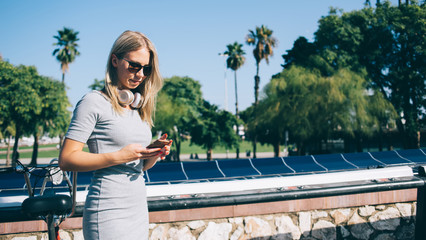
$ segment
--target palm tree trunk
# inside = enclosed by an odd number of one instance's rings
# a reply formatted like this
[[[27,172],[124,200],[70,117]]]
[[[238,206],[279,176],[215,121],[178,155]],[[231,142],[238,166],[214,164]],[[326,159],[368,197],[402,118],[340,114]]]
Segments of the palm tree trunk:
[[[236,104],[235,102],[236,112],[236,117],[239,118],[238,103],[238,97],[237,82],[237,73],[238,72],[234,71],[234,75],[235,89],[235,98]]]
[[[253,139],[253,158],[256,158],[257,142],[257,107],[258,103],[259,85],[260,81],[259,72],[259,62],[257,62],[257,67],[255,79],[255,95],[254,112],[254,116],[255,122],[254,127],[255,129]]]
[[[236,116],[237,120],[239,118],[238,103],[238,98],[237,81],[237,73],[238,72],[234,71],[234,75],[235,89],[235,98],[236,104],[235,102],[236,112]],[[237,147],[236,150],[236,158],[239,159],[239,147]],[[239,138],[239,127],[237,123],[236,129],[236,133]]]
[[[62,76],[62,84],[64,84],[65,74],[63,71]]]

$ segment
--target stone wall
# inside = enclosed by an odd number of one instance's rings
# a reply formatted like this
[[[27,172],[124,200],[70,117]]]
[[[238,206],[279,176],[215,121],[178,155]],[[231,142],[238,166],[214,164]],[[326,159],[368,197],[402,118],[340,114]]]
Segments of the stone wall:
[[[414,239],[416,202],[403,203],[372,205],[334,209],[330,209],[261,215],[225,218],[150,224],[150,240],[223,240],[227,239],[234,240],[241,240],[256,239],[260,240],[297,239],[371,239],[375,240],[394,239]],[[0,240],[34,240],[47,239],[47,233],[32,233],[30,234],[20,234],[0,235]],[[83,239],[81,229],[61,231],[61,239]]]

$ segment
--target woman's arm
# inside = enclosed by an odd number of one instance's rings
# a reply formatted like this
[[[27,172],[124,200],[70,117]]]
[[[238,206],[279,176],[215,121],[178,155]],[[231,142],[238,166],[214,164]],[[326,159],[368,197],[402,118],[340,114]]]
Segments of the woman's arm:
[[[141,159],[150,159],[161,154],[162,149],[158,148],[147,149],[138,144],[130,144],[116,152],[98,154],[85,152],[83,151],[84,143],[66,138],[59,157],[59,165],[62,170],[69,171],[90,171],[112,166],[136,160]]]

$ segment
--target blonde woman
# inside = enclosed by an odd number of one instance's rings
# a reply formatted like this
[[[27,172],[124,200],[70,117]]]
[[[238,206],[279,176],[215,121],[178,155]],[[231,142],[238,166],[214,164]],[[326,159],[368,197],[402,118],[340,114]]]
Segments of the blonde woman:
[[[116,40],[110,52],[107,65],[105,88],[101,91],[93,91],[87,94],[78,102],[60,154],[59,163],[61,169],[71,171],[90,171],[95,170],[86,200],[83,216],[83,232],[86,240],[97,239],[148,239],[148,214],[146,194],[143,171],[152,167],[159,158],[163,158],[169,153],[171,143],[165,135],[155,142],[160,145],[149,145],[152,137],[151,128],[153,124],[153,115],[155,108],[155,98],[162,85],[162,79],[159,72],[157,53],[151,41],[142,33],[131,31],[125,31]],[[87,142],[90,152],[83,151],[83,147]]]

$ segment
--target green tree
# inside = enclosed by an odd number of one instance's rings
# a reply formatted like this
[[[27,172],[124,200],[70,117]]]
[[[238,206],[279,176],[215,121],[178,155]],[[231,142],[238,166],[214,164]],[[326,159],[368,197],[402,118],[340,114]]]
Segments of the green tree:
[[[10,149],[11,139],[15,134],[15,128],[14,123],[10,121],[10,114],[8,110],[9,101],[6,98],[0,97],[0,126],[1,138],[8,138],[8,144],[6,160],[6,166],[10,165]],[[3,61],[3,60],[0,54],[0,96],[7,93],[6,92],[8,84],[11,82],[14,75],[16,71],[15,67],[7,62]]]
[[[58,30],[58,35],[53,37],[58,41],[52,45],[59,46],[52,52],[54,57],[56,54],[56,59],[61,63],[62,79],[62,83],[64,83],[65,75],[69,68],[69,64],[70,64],[74,61],[76,56],[80,55],[80,53],[77,49],[78,46],[77,41],[79,40],[78,36],[77,36],[79,32],[72,30],[74,29],[64,27],[64,30]]]
[[[32,122],[34,120],[34,116],[40,113],[42,108],[42,102],[34,86],[34,81],[38,75],[36,69],[33,67],[20,66],[16,67],[7,62],[1,61],[0,66],[1,71],[0,80],[1,89],[0,96],[0,104],[3,121],[4,124],[9,125],[13,122],[15,125],[15,141],[12,156],[12,164],[14,167],[19,156],[18,151],[18,144],[20,137],[31,132]]]
[[[46,77],[39,76],[35,67],[20,66],[16,67],[9,63],[4,61],[0,61],[0,120],[0,130],[4,136],[14,135],[15,141],[13,148],[12,159],[12,165],[15,165],[19,155],[18,151],[19,139],[23,136],[33,135],[35,139],[33,153],[32,164],[36,164],[38,148],[38,137],[46,133],[56,137],[59,132],[64,132],[68,126],[70,118],[70,114],[67,108],[69,104],[65,91],[65,86],[61,83]]]
[[[243,49],[242,48],[243,45],[238,43],[239,42],[235,42],[232,44],[227,45],[227,51],[224,52],[224,55],[228,56],[226,61],[227,67],[228,68],[232,69],[234,72],[235,93],[235,97],[236,101],[235,105],[236,109],[236,116],[238,119],[238,112],[239,114],[238,107],[238,100],[237,75],[237,71],[245,62],[245,56],[244,58],[245,53]]]
[[[242,48],[243,45],[238,43],[239,42],[235,42],[232,44],[227,45],[227,51],[224,52],[224,55],[228,57],[226,61],[227,67],[228,68],[232,69],[234,72],[235,94],[235,115],[238,120],[239,116],[238,103],[238,96],[237,71],[245,62],[244,51]],[[237,146],[236,153],[236,157],[238,160],[239,156],[239,149]],[[239,129],[237,125],[236,132],[238,136]]]
[[[273,35],[272,37],[273,31],[269,29],[265,26],[261,24],[261,27],[256,27],[255,31],[249,29],[249,33],[246,37],[246,44],[254,46],[253,55],[256,61],[256,74],[254,78],[255,82],[254,90],[255,94],[254,111],[253,110],[254,115],[254,119],[256,119],[257,105],[258,105],[259,85],[260,83],[259,70],[260,63],[264,58],[267,64],[269,64],[269,57],[273,55],[273,48],[277,46],[277,41]],[[255,134],[253,137],[253,157],[256,158],[256,154],[257,138]],[[255,123],[254,127],[257,125]]]
[[[47,134],[50,136],[54,136],[63,135],[69,125],[71,113],[67,109],[70,105],[69,101],[67,97],[64,84],[47,77],[39,76],[33,85],[41,99],[42,104],[40,113],[36,114],[31,122],[34,140],[33,151],[31,162],[31,165],[37,165],[37,160],[39,141],[40,136]]]
[[[105,85],[105,79],[99,80],[95,78],[94,81],[94,83],[90,85],[89,84],[89,89],[93,90],[97,90],[99,91],[103,89]]]
[[[273,144],[275,154],[279,153],[279,147],[285,140],[285,131],[288,131],[292,142],[297,143],[299,154],[311,153],[322,153],[325,149],[321,148],[321,143],[336,136],[346,137],[349,141],[371,133],[373,129],[377,128],[377,117],[371,113],[370,103],[373,99],[365,91],[366,82],[364,76],[347,70],[340,70],[330,77],[323,76],[317,71],[312,71],[302,67],[292,66],[278,74],[265,86],[264,97],[259,104],[263,111],[258,114],[258,134],[260,143]],[[378,94],[375,102],[384,101]]]
[[[272,37],[273,31],[269,29],[265,26],[261,24],[261,27],[256,27],[255,31],[249,29],[249,33],[246,37],[246,44],[254,46],[253,55],[256,61],[256,65],[255,88],[255,106],[258,102],[259,88],[260,79],[259,74],[259,69],[260,63],[264,58],[268,65],[269,63],[269,57],[273,56],[273,48],[277,46],[277,41],[273,35]]]
[[[191,132],[191,143],[199,145],[206,149],[207,153],[207,159],[212,161],[212,152],[214,147],[220,145],[232,148],[237,146],[238,148],[239,138],[232,126],[238,126],[238,119],[228,111],[220,110],[215,106],[204,100],[203,105],[199,109],[199,118],[192,118],[190,134]]]
[[[188,77],[184,77],[172,76],[174,77],[164,79],[164,85],[158,96],[156,113],[155,116],[155,127],[153,128],[153,132],[159,132],[168,133],[171,139],[173,139],[173,146],[175,149],[177,160],[180,160],[180,156],[181,142],[190,138],[191,124],[199,115],[198,110],[203,103],[201,88],[201,86],[199,82]]]
[[[395,7],[387,1],[382,4],[377,4],[376,8],[365,8],[361,10],[344,13],[332,8],[329,15],[320,19],[318,29],[315,33],[315,41],[311,44],[305,44],[311,46],[315,49],[309,57],[303,55],[295,47],[283,56],[286,62],[284,66],[288,67],[293,64],[299,64],[306,59],[320,59],[320,61],[309,61],[301,66],[319,69],[326,76],[330,76],[342,68],[348,68],[355,72],[361,73],[366,70],[368,82],[367,88],[379,91],[393,106],[399,116],[396,123],[404,148],[418,148],[420,144],[420,130],[424,125],[426,103],[425,99],[426,91],[425,75],[426,69],[426,56],[424,36],[426,35],[426,7],[424,3],[420,4],[413,2]],[[316,63],[318,67],[313,67]]]

